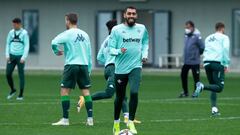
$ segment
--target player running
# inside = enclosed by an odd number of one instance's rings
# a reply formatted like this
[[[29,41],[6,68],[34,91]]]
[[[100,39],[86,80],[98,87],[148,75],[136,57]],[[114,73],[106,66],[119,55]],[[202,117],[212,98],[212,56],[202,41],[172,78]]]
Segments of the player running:
[[[198,96],[202,90],[206,90],[211,91],[211,97],[210,95],[212,110],[212,115],[215,116],[220,115],[219,111],[217,107],[217,93],[223,92],[222,91],[224,87],[224,72],[228,71],[229,62],[230,64],[229,51],[230,43],[229,38],[228,36],[224,34],[225,27],[223,23],[222,24],[221,22],[216,24],[215,29],[216,29],[216,33],[209,35],[205,40],[205,49],[203,55],[204,66],[206,71],[206,73],[209,83],[209,85],[204,85],[200,82],[197,83],[197,87],[194,94]]]
[[[137,131],[133,122],[137,108],[138,102],[138,94],[141,78],[142,63],[144,63],[147,61],[148,51],[148,43],[149,45],[148,33],[144,25],[136,23],[137,15],[137,9],[134,7],[127,7],[124,12],[124,16],[125,22],[114,27],[109,38],[110,54],[116,56],[115,61],[115,75],[116,95],[114,107],[114,119],[113,134],[118,135],[120,130],[120,121],[119,119],[122,106],[125,96],[126,91],[126,87],[129,81],[130,87],[130,92],[129,113],[129,119],[128,126],[130,130],[133,134],[137,134]]]
[[[108,35],[102,44],[97,56],[97,60],[101,63],[105,65],[104,74],[105,78],[107,81],[107,88],[103,91],[92,94],[92,100],[98,100],[112,98],[115,92],[114,76],[115,66],[115,56],[111,56],[109,53],[109,47],[108,43],[109,37]],[[123,103],[122,105],[122,109],[124,116],[124,122],[127,123],[128,121],[129,116],[127,102],[127,98],[125,98]],[[111,20],[107,22],[106,25],[110,34],[113,27],[117,25],[117,21],[115,20]],[[84,104],[84,99],[81,95],[78,104],[78,112],[80,112],[80,110]]]
[[[67,30],[60,34],[52,40],[52,49],[55,55],[59,56],[64,54],[65,58],[65,63],[62,81],[61,86],[61,98],[63,114],[63,118],[59,121],[55,123],[52,123],[52,125],[69,125],[69,117],[70,99],[69,95],[71,90],[75,88],[76,82],[82,91],[85,100],[85,104],[87,111],[88,116],[86,125],[93,126],[93,115],[92,113],[93,109],[92,100],[89,89],[91,85],[90,83],[90,79],[89,75],[91,71],[92,62],[91,57],[91,47],[90,40],[88,34],[77,27],[77,23],[78,19],[77,14],[71,13],[65,16],[66,26]],[[64,49],[64,52],[58,48],[63,45]]]
[[[108,35],[102,44],[97,56],[97,60],[101,63],[105,65],[104,74],[104,76],[107,82],[107,88],[103,91],[95,93],[92,94],[92,98],[93,102],[95,100],[107,99],[112,98],[115,92],[114,74],[115,68],[115,56],[110,55],[109,50],[108,39],[109,41],[109,37]],[[124,123],[128,124],[127,123],[129,119],[128,107],[127,103],[127,99],[125,96],[122,106],[122,110],[124,117]],[[110,35],[113,27],[117,25],[117,22],[114,18],[113,20],[109,20],[106,24],[106,25],[108,29]],[[84,104],[84,99],[81,95],[77,106],[78,113],[80,110],[83,106]],[[135,119],[134,122],[135,123],[140,123],[142,122]]]

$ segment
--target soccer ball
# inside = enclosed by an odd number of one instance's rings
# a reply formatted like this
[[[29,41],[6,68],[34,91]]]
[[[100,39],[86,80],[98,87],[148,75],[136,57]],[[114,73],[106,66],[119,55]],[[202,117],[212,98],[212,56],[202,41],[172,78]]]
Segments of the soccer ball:
[[[133,135],[131,131],[128,129],[124,129],[120,131],[119,134],[120,135]]]

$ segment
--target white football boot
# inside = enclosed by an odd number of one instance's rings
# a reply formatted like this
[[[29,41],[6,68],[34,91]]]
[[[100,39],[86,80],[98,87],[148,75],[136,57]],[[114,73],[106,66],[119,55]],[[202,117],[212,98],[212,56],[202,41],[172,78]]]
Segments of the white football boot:
[[[87,120],[86,125],[89,126],[93,126],[94,125],[93,120],[93,118],[92,117],[88,117]]]
[[[61,119],[57,122],[56,123],[52,123],[53,126],[68,126],[69,124],[69,119],[63,118]]]

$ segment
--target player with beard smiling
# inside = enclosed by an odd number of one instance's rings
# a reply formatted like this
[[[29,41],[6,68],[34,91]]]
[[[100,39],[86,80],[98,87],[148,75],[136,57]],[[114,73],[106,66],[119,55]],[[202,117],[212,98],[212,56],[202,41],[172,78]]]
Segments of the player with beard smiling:
[[[138,93],[141,79],[142,63],[146,63],[148,55],[148,49],[149,41],[148,34],[147,30],[143,24],[136,23],[137,17],[137,9],[134,7],[127,7],[124,12],[124,16],[125,22],[114,27],[111,34],[109,39],[110,53],[111,55],[116,56],[115,61],[115,75],[116,95],[114,107],[114,119],[113,134],[118,135],[120,130],[120,121],[119,119],[122,105],[126,92],[126,87],[129,81],[130,89],[129,115],[128,127],[133,134],[137,134],[137,131],[133,122],[137,108],[138,104]]]

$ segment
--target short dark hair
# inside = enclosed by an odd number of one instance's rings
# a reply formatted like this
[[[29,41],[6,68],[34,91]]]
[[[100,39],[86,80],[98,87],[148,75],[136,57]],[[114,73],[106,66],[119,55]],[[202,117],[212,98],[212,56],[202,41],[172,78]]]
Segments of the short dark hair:
[[[12,21],[12,23],[15,23],[20,24],[21,23],[21,19],[19,18],[14,18]]]
[[[111,19],[113,20],[108,20],[110,21],[106,22],[106,25],[109,31],[110,29],[110,32],[112,28],[117,25],[117,20],[115,19]]]
[[[127,11],[127,9],[135,9],[137,11],[136,7],[132,6],[129,6],[124,9],[124,13],[128,12]]]
[[[224,23],[220,22],[218,22],[217,24],[216,22],[215,29],[216,31],[221,29],[224,28],[225,28],[225,27]]]
[[[185,25],[189,25],[194,28],[195,28],[195,25],[193,21],[190,20],[186,22]]]
[[[65,15],[67,18],[67,19],[71,24],[76,25],[78,21],[78,17],[77,14],[73,13],[69,13]]]

